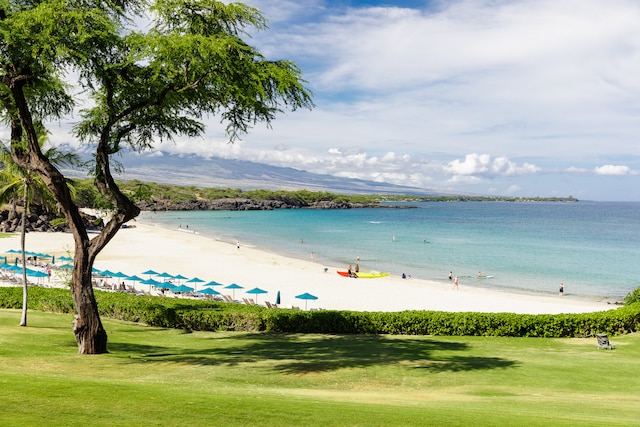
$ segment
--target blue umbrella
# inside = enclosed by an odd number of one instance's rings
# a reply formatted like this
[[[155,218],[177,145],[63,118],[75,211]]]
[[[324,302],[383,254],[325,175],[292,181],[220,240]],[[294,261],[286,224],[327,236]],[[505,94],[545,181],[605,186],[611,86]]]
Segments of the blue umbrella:
[[[48,277],[48,274],[44,272],[30,269],[27,269],[26,272],[28,276],[33,277],[39,278],[44,277]]]
[[[114,273],[107,269],[100,271],[100,273],[101,275],[107,277],[113,277],[115,273]],[[64,267],[59,267],[61,268],[65,267],[63,266]]]
[[[174,278],[174,276],[166,272],[162,272],[164,273],[157,274],[157,277],[166,278],[164,279],[170,278]]]
[[[66,256],[61,256],[57,258],[60,260],[67,261],[71,261],[74,259]]]
[[[235,284],[231,284],[225,287],[225,289],[232,289],[233,294],[232,295],[233,299],[235,299],[235,290],[238,289],[243,289],[243,287],[234,283]]]
[[[281,295],[279,290],[278,290],[275,302],[276,305],[280,305],[281,303]]]
[[[307,307],[307,302],[310,300],[316,300],[319,298],[309,293],[305,293],[294,297],[294,298],[305,300],[305,311]]]
[[[215,281],[211,281],[202,286],[212,287],[219,286],[224,286],[220,283]]]
[[[197,289],[197,283],[201,283],[205,282],[205,281],[197,277],[195,277],[185,282],[188,283],[193,283],[194,285],[194,289]]]
[[[154,275],[158,275],[158,273],[153,270],[150,269],[146,271],[140,274]]]
[[[173,293],[181,293],[192,292],[194,289],[185,285],[179,285],[181,286],[177,286],[171,289]]]
[[[63,265],[57,268],[62,269],[73,269],[73,265],[69,264],[64,264],[66,265]],[[104,272],[103,275],[105,275]]]
[[[260,294],[264,294],[268,293],[268,291],[261,289],[257,287],[245,292],[248,294],[252,294],[256,295],[256,304],[258,301],[258,295]]]
[[[140,283],[145,285],[149,285],[155,287],[160,287],[164,285],[163,283],[153,279],[148,279],[144,280],[141,280]]]
[[[220,295],[220,292],[210,288],[205,288],[196,292],[207,295]]]

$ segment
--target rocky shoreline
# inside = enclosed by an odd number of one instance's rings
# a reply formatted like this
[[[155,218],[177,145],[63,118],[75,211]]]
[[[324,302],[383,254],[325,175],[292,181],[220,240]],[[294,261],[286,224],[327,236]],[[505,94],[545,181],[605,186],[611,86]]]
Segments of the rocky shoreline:
[[[58,217],[51,213],[29,213],[27,216],[26,226],[25,228],[27,232],[70,232],[69,228],[65,222],[57,221]],[[7,233],[21,233],[22,212],[16,212],[4,209],[0,213],[0,232]],[[103,220],[95,217],[82,213],[81,214],[84,223],[88,231],[101,230],[103,227]]]
[[[169,211],[220,210],[236,211],[245,210],[264,210],[287,209],[346,209],[369,208],[411,208],[414,206],[406,206],[388,205],[372,203],[373,204],[326,201],[322,201],[310,204],[297,200],[293,201],[271,200],[255,200],[244,198],[229,198],[227,199],[205,200],[194,200],[177,203],[168,201],[158,200],[150,202],[140,202],[136,204],[141,210],[150,211]]]
[[[266,200],[255,200],[244,198],[234,198],[232,199],[200,200],[193,200],[179,203],[161,200],[150,202],[140,202],[136,204],[143,211],[170,211],[223,210],[232,211],[255,210],[295,209],[348,209],[371,208],[413,208],[414,206],[374,204],[326,201],[308,204],[298,201]],[[27,214],[26,232],[66,232],[70,231],[66,223],[52,213],[36,212]],[[21,229],[22,212],[17,212],[6,209],[0,212],[0,232],[9,233],[19,233]],[[100,231],[103,227],[104,221],[81,211],[85,225],[89,231]]]

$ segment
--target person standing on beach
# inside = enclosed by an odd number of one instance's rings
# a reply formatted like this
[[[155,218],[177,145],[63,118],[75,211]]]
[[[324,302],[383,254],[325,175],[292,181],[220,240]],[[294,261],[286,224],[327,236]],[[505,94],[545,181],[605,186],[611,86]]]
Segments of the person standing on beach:
[[[562,297],[564,293],[564,287],[563,283],[560,283],[559,292],[559,296],[561,296]]]
[[[453,284],[453,289],[455,290],[459,290],[459,280],[457,275],[456,274]]]
[[[452,280],[453,278],[453,274],[451,270],[448,276],[449,280]]]
[[[238,241],[236,241],[236,245],[238,250],[240,249],[240,242]]]

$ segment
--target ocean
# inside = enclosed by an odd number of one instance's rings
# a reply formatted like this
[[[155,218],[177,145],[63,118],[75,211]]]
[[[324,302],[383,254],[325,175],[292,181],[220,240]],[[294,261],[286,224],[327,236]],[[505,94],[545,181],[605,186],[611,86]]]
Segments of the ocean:
[[[560,283],[564,283],[565,295],[585,299],[621,301],[627,293],[640,286],[640,203],[628,202],[439,202],[395,203],[403,208],[375,208],[334,210],[212,211],[143,212],[138,220],[168,228],[185,228],[215,239],[246,245],[301,259],[311,259],[321,264],[346,270],[348,265],[359,263],[360,271],[382,271],[447,284],[450,271],[460,279],[460,285],[503,291],[545,295],[557,294]],[[480,271],[487,278],[477,278]]]

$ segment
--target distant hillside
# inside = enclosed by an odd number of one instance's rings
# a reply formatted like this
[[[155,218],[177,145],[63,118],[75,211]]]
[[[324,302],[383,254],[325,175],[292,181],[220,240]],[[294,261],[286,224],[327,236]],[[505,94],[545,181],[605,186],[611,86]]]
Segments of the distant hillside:
[[[312,191],[325,191],[341,193],[366,194],[402,194],[426,196],[451,195],[451,194],[428,189],[422,189],[363,180],[335,177],[330,175],[316,174],[291,168],[286,168],[245,161],[216,158],[206,159],[197,155],[182,156],[166,154],[162,156],[133,155],[115,159],[121,162],[125,170],[117,179],[129,180],[136,179],[143,181],[180,185],[192,185],[206,187],[239,188],[243,190],[259,189],[278,190],[295,190],[306,189]],[[73,176],[78,176],[77,172],[64,171]]]

